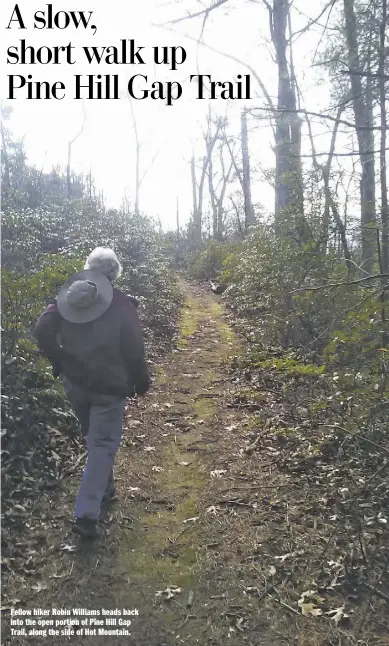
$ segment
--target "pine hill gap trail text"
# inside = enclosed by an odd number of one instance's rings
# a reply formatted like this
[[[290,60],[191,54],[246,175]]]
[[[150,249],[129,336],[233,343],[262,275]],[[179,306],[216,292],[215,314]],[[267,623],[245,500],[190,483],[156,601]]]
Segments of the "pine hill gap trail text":
[[[251,98],[251,82],[250,75],[238,75],[236,81],[213,81],[210,75],[190,75],[190,81],[196,88],[196,99],[241,99],[246,100]],[[127,90],[130,97],[136,100],[150,99],[155,100],[163,100],[167,106],[170,106],[183,95],[183,86],[177,81],[155,81],[150,83],[147,75],[138,74],[131,77],[127,84]],[[30,74],[25,77],[21,75],[9,75],[9,88],[8,99],[53,99],[62,100],[66,95],[66,88],[63,82],[34,81],[32,75]],[[119,75],[74,75],[75,84],[73,98],[77,99],[98,100],[120,99],[119,82]]]

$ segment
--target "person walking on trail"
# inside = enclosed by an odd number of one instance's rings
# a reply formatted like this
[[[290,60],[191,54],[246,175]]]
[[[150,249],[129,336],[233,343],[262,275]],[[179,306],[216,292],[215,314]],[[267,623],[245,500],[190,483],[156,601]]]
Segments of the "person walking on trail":
[[[136,307],[137,301],[112,285],[122,272],[122,267],[113,250],[99,247],[88,256],[84,269],[69,278],[61,288],[55,301],[50,304],[38,319],[35,329],[35,334],[39,348],[52,364],[54,376],[60,376],[69,400],[81,426],[82,434],[87,438],[88,458],[75,506],[75,520],[72,530],[84,538],[94,538],[98,536],[97,524],[101,504],[115,498],[113,466],[121,438],[126,397],[145,394],[151,385],[145,354],[142,331]]]

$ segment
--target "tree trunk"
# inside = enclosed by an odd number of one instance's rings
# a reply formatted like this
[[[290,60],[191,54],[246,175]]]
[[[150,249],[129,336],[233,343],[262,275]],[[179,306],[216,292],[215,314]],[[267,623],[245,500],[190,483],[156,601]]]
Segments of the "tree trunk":
[[[137,124],[134,110],[133,105],[131,100],[130,102],[130,106],[133,124],[133,129],[134,129],[136,149],[135,148],[136,155],[135,164],[136,162],[135,173],[135,190],[134,209],[135,215],[139,215],[139,203],[140,181],[140,144]]]
[[[217,200],[214,187],[213,178],[213,166],[212,153],[214,145],[212,141],[212,112],[211,105],[209,105],[207,121],[208,125],[205,137],[206,148],[208,161],[208,188],[212,211],[212,228],[213,236],[216,240],[218,231],[217,222]]]
[[[245,220],[245,228],[247,233],[249,226],[255,223],[255,216],[252,203],[251,190],[250,162],[248,146],[247,117],[246,111],[244,109],[241,114],[241,127],[242,149],[242,163],[243,171],[242,175],[244,198]]]
[[[380,174],[381,196],[381,226],[382,228],[381,241],[382,265],[383,273],[389,273],[389,210],[388,197],[387,174],[386,145],[387,138],[386,99],[385,76],[385,63],[387,54],[387,50],[385,46],[385,41],[386,27],[388,19],[387,4],[387,0],[382,0],[382,17],[380,25],[380,47],[379,70],[379,88],[381,127],[380,156]]]
[[[210,198],[211,205],[212,209],[212,225],[213,237],[216,239],[218,236],[217,206],[217,200],[213,183],[213,167],[212,158],[211,154],[209,158],[208,179],[208,187]],[[207,139],[207,150],[209,155],[209,147],[210,143]]]
[[[4,129],[2,118],[0,121],[1,132],[2,148],[2,159],[4,170],[3,176],[4,180],[4,184],[3,185],[5,190],[4,193],[7,192],[9,191],[11,186],[10,177],[10,172],[8,155]]]
[[[177,195],[176,202],[176,240],[175,257],[175,261],[177,265],[180,261],[181,253],[181,241],[180,228],[179,207],[179,199]]]
[[[245,231],[242,225],[238,206],[232,197],[230,197],[231,202],[234,208],[236,215],[237,225],[240,236],[242,240],[245,238]]]
[[[223,157],[223,150],[221,150],[220,157],[223,176],[223,181],[221,191],[217,203],[217,238],[222,241],[223,237],[224,231],[224,226],[223,217],[224,211],[223,206],[225,198],[226,191],[233,167],[234,165],[232,159],[226,174]]]
[[[67,187],[67,195],[69,199],[72,193],[71,172],[71,161],[72,147],[76,140],[82,135],[84,128],[86,120],[86,116],[84,102],[83,105],[83,121],[79,132],[75,135],[73,139],[68,142],[68,146],[67,167],[66,171]]]
[[[289,0],[273,0],[273,10],[271,14],[271,33],[276,55],[278,70],[278,98],[275,140],[276,167],[275,186],[275,215],[276,225],[279,231],[297,228],[300,239],[306,239],[307,234],[303,211],[303,189],[300,150],[301,146],[301,122],[296,111],[297,107],[295,87],[289,68],[287,58],[287,51],[288,43],[286,34],[289,12]]]
[[[196,178],[195,159],[192,155],[191,162],[191,174],[192,184],[193,206],[193,225],[194,241],[197,245],[201,240],[201,212],[199,209],[197,198],[197,185]]]
[[[308,126],[313,158],[313,165],[322,175],[324,186],[325,204],[324,208],[323,229],[323,237],[321,243],[324,255],[328,248],[328,233],[330,221],[330,211],[336,223],[339,235],[339,243],[341,243],[346,264],[349,272],[351,272],[353,267],[347,241],[346,228],[340,216],[338,207],[333,197],[330,186],[330,175],[332,162],[334,154],[336,141],[340,120],[345,107],[344,105],[338,108],[337,116],[331,138],[331,142],[327,160],[325,164],[320,164],[317,159],[313,135],[310,121],[308,117]]]
[[[380,112],[381,137],[380,144],[380,176],[381,198],[381,264],[380,271],[384,274],[389,274],[389,212],[387,178],[386,143],[387,139],[386,134],[387,130],[386,107],[385,66],[387,51],[385,44],[386,27],[388,18],[387,7],[387,0],[382,0],[382,15],[380,25],[379,64],[379,90]],[[389,335],[387,331],[387,317],[388,291],[384,287],[382,295],[382,311],[383,333],[382,344],[386,349],[389,345]],[[383,286],[388,282],[388,278],[382,278]]]
[[[70,199],[72,191],[71,178],[71,152],[72,142],[68,142],[68,153],[67,162],[66,175],[67,191],[67,195],[68,199]]]
[[[198,209],[197,218],[196,242],[201,243],[202,228],[203,210],[203,202],[204,186],[208,165],[210,157],[209,156],[212,152],[212,148],[203,160],[203,165],[201,173],[200,180],[198,186],[198,192],[197,211]]]
[[[348,62],[350,73],[350,81],[353,98],[352,100],[354,112],[362,174],[360,185],[361,208],[362,267],[364,272],[371,274],[373,270],[373,266],[376,255],[376,224],[375,201],[375,173],[374,150],[374,135],[373,130],[366,130],[366,126],[372,126],[372,90],[368,81],[364,89],[362,82],[362,76],[357,72],[362,72],[358,50],[357,33],[357,24],[354,6],[354,0],[344,0],[345,29],[348,54]]]
[[[180,229],[179,210],[179,199],[177,196],[176,207],[176,228],[177,242],[177,246],[179,249],[180,241]]]
[[[219,134],[221,124],[218,123],[214,134],[211,136],[210,124],[205,138],[206,148],[206,155],[202,160],[202,166],[200,180],[197,184],[196,174],[195,159],[192,155],[191,164],[192,189],[193,197],[193,219],[194,241],[197,246],[201,243],[202,227],[202,213],[203,203],[204,185],[208,169],[212,159],[212,153]]]
[[[136,166],[135,189],[135,196],[134,209],[135,215],[139,215],[139,199],[140,177],[139,167],[140,161],[140,149],[138,141],[136,143]]]

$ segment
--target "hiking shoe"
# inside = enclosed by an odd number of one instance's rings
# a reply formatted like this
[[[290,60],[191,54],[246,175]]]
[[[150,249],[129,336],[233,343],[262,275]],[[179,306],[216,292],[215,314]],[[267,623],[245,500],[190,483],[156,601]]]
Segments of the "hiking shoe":
[[[96,539],[99,535],[97,528],[97,520],[85,517],[76,518],[76,519],[72,527],[72,531],[80,536],[85,539]]]

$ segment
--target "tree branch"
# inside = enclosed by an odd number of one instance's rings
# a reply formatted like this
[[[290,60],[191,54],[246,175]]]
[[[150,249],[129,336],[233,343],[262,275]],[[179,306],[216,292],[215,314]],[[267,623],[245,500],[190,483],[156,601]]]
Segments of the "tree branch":
[[[383,274],[379,273],[379,274],[369,276],[351,281],[347,281],[336,283],[329,283],[324,285],[316,286],[309,286],[295,289],[288,293],[292,294],[297,292],[308,291],[317,291],[323,289],[354,285],[358,285],[367,281],[380,278],[389,278],[389,274]]]
[[[300,36],[307,31],[315,24],[317,24],[320,19],[330,7],[331,12],[337,0],[329,0],[329,1],[325,6],[321,12],[316,18],[309,20],[309,22],[301,29],[295,32],[291,35],[290,41],[292,41],[295,37],[296,36]]]
[[[171,20],[165,23],[154,25],[156,26],[163,27],[170,24],[177,24],[182,22],[188,20],[194,19],[201,16],[205,16],[205,20],[209,14],[214,10],[223,5],[227,3],[230,0],[219,0],[214,4],[207,8],[196,13],[189,14],[180,18]]]
[[[372,78],[385,79],[383,80],[389,81],[389,75],[383,73],[377,72],[379,73],[365,72],[349,70],[340,70],[340,74],[345,75],[358,76]]]
[[[322,113],[314,112],[304,109],[286,109],[284,108],[280,109],[272,107],[270,108],[265,108],[257,107],[248,109],[248,111],[252,112],[256,110],[270,110],[276,113],[299,113],[324,119],[339,123],[358,130],[373,131],[381,131],[383,127],[379,126],[362,126],[342,119],[338,120],[338,118],[331,115],[327,115]],[[389,126],[386,126],[384,129],[389,130]]]

